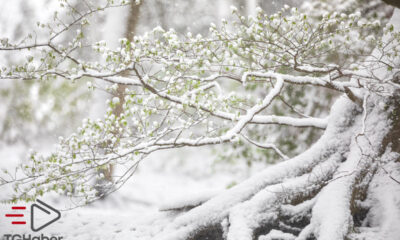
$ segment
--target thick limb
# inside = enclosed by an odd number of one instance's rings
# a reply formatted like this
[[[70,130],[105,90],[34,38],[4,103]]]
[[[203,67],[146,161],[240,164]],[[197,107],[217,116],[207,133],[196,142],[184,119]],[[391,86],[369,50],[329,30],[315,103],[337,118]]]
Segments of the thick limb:
[[[352,234],[354,224],[356,216],[356,205],[364,199],[371,179],[379,165],[377,160],[382,158],[387,148],[392,145],[386,140],[395,125],[390,119],[390,112],[379,107],[379,103],[388,99],[375,95],[370,97],[369,103],[364,103],[364,110],[346,97],[340,98],[333,106],[329,120],[328,126],[323,136],[307,151],[294,158],[271,167],[242,183],[232,188],[179,216],[161,232],[154,239],[217,239],[244,240],[257,238],[264,239],[307,239],[311,238],[335,240],[346,238]]]
[[[200,206],[178,217],[159,234],[155,239],[187,239],[194,235],[211,226],[219,226],[222,221],[229,215],[231,209],[241,203],[248,200],[264,188],[268,186],[281,183],[284,179],[296,177],[312,171],[315,166],[334,155],[348,152],[351,137],[353,133],[353,121],[349,116],[359,113],[356,105],[346,98],[341,98],[333,107],[327,129],[319,141],[308,150],[302,154],[294,158],[270,167],[255,176],[240,184],[211,199]]]

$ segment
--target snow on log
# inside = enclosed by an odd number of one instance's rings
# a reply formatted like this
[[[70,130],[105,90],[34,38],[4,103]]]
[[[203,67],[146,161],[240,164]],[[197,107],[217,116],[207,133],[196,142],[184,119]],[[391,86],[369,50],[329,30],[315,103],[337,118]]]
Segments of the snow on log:
[[[335,153],[348,151],[352,134],[353,136],[352,126],[353,122],[351,118],[358,111],[357,106],[345,97],[341,97],[333,106],[330,115],[327,128],[323,136],[309,149],[303,153],[287,161],[277,164],[266,169],[240,184],[220,194],[201,205],[178,217],[154,238],[156,239],[173,240],[186,239],[197,232],[214,225],[219,225],[228,215],[232,207],[240,203],[249,199],[258,192],[267,186],[280,183],[285,179],[302,175],[312,170],[312,168]]]
[[[228,236],[228,240],[251,240],[254,236],[254,230],[260,227],[264,222],[274,222],[279,218],[278,213],[279,206],[284,203],[289,203],[293,200],[299,198],[304,198],[306,199],[313,195],[331,178],[337,167],[343,158],[343,153],[337,152],[315,167],[313,169],[309,174],[305,174],[299,177],[289,179],[280,184],[271,185],[260,191],[253,197],[249,200],[242,203],[233,208],[229,217],[231,224]]]
[[[373,160],[379,158],[379,154],[382,146],[375,143],[381,143],[386,135],[390,128],[390,122],[387,115],[379,107],[375,107],[372,102],[372,110],[368,115],[366,119],[359,117],[356,120],[360,135],[353,137],[349,153],[346,161],[341,164],[331,182],[325,187],[322,190],[313,209],[311,223],[315,229],[314,233],[319,240],[331,240],[344,239],[353,225],[351,206],[353,203],[355,184],[362,180],[364,173],[370,171],[374,172],[375,165],[373,165]],[[372,101],[379,102],[381,98],[374,96]],[[364,126],[370,126],[362,133]],[[369,111],[369,108],[364,110]]]

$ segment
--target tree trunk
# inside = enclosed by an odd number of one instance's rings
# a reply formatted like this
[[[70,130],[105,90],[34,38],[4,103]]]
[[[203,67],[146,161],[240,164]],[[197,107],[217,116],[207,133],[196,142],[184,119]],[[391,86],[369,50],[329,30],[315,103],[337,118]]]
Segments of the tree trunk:
[[[140,4],[136,4],[133,0],[130,5],[129,14],[128,16],[125,35],[127,39],[133,39],[139,19],[140,9]],[[104,179],[99,180],[96,184],[97,191],[97,195],[103,198],[107,193],[109,189],[105,189],[103,186],[105,182],[112,182],[113,180],[114,165],[112,163],[106,167],[107,168],[99,171],[104,175]],[[116,118],[120,117],[121,113],[123,113],[123,106],[125,102],[125,91],[127,86],[123,84],[118,84],[116,91],[114,96],[118,98],[119,102],[113,110],[113,113]],[[122,134],[117,131],[113,134],[118,135]]]

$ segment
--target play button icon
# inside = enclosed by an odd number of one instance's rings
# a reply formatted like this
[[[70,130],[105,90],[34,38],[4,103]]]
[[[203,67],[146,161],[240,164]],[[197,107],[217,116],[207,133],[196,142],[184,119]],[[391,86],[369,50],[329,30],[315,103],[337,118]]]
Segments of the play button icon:
[[[45,203],[37,199],[38,204],[35,204],[37,203],[31,205],[31,230],[35,232],[39,231],[60,219],[61,215],[59,211]]]

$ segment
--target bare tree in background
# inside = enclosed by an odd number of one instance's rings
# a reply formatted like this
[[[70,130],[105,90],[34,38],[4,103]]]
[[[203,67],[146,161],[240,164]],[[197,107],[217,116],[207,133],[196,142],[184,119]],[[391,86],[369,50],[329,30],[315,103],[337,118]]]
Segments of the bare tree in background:
[[[136,29],[139,21],[140,9],[140,3],[136,4],[135,2],[131,2],[126,25],[126,30],[125,37],[132,40],[135,35]],[[101,169],[99,173],[105,177],[96,182],[96,187],[98,192],[97,195],[103,197],[111,189],[104,189],[103,186],[106,185],[103,181],[107,181],[111,183],[113,180],[114,164],[110,164]],[[118,100],[112,112],[115,117],[120,117],[123,112],[123,105],[125,102],[125,98],[127,86],[126,84],[117,84],[117,87],[113,93],[114,97]],[[117,128],[113,133],[116,137],[120,138],[122,134]],[[118,144],[117,142],[113,144]]]

